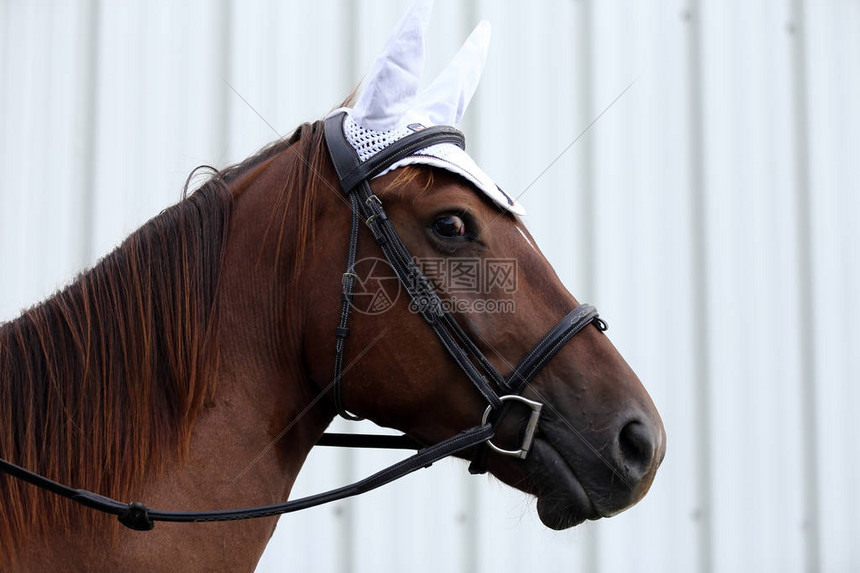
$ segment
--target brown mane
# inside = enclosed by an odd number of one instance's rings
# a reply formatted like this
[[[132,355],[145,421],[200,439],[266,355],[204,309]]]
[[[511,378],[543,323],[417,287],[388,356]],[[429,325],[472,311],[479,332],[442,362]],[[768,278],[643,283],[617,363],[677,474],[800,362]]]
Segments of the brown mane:
[[[199,190],[149,221],[74,283],[0,328],[0,457],[60,482],[124,500],[132,499],[146,477],[160,471],[171,456],[182,457],[187,449],[195,419],[213,389],[218,365],[219,285],[233,199],[265,168],[288,150],[300,155],[301,159],[284,163],[294,168],[284,171],[266,239],[295,245],[295,268],[300,268],[308,243],[312,243],[313,197],[326,182],[316,175],[327,162],[321,123],[300,125],[289,140],[278,141],[241,163],[214,174]],[[8,476],[0,474],[0,555],[10,559],[20,541],[51,526],[96,524],[95,514]]]

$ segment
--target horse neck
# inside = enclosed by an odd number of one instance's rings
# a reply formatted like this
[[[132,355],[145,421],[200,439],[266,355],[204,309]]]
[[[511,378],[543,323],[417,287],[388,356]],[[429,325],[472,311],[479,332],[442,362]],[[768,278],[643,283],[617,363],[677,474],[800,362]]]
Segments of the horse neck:
[[[296,213],[308,209],[302,190],[284,187],[301,183],[289,177],[284,184],[284,173],[293,173],[299,162],[295,154],[287,150],[231,184],[233,204],[220,284],[219,366],[213,399],[206,405],[193,434],[187,461],[173,465],[151,488],[153,504],[175,508],[213,509],[272,504],[287,499],[305,458],[333,417],[326,399],[316,405],[318,390],[308,381],[302,358],[304,308],[294,278],[302,242],[296,237],[306,231]],[[252,570],[274,531],[277,517],[236,522],[197,524],[157,524],[154,538],[142,540],[138,546],[118,545],[125,552],[137,550],[141,563],[154,570]],[[151,547],[182,547],[182,551],[164,558],[152,556]]]
[[[287,224],[284,230],[270,224],[285,198],[276,185],[278,176],[296,160],[277,156],[271,162],[231,183],[233,197],[229,223],[229,236],[223,251],[217,298],[217,377],[195,417],[185,454],[171,456],[160,469],[138,468],[145,476],[134,497],[153,507],[164,509],[197,510],[271,504],[287,498],[301,465],[333,415],[329,406],[310,407],[317,395],[303,371],[301,341],[302,307],[293,290],[292,271],[298,256],[291,235],[298,230]],[[78,532],[60,526],[24,551],[24,569],[51,565],[56,554],[72,556],[89,569],[218,570],[252,569],[275,528],[276,518],[238,522],[195,524],[159,523],[154,531],[143,534],[109,527],[105,518],[96,521],[104,530]]]

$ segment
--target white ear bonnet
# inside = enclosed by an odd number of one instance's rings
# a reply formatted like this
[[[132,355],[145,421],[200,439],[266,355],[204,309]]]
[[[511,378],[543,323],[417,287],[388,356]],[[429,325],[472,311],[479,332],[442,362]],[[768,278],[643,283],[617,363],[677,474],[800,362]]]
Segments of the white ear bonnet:
[[[486,58],[490,37],[490,25],[486,21],[479,23],[449,64],[424,91],[417,93],[424,66],[424,34],[432,8],[432,0],[417,0],[403,17],[367,76],[363,89],[354,107],[334,110],[330,115],[346,111],[343,127],[347,142],[354,148],[363,163],[386,147],[413,132],[435,125],[457,126],[477,87]],[[451,143],[441,143],[420,150],[398,161],[376,177],[409,164],[422,164],[444,169],[464,177],[503,209],[522,215],[526,210],[513,198],[504,193],[464,150]]]

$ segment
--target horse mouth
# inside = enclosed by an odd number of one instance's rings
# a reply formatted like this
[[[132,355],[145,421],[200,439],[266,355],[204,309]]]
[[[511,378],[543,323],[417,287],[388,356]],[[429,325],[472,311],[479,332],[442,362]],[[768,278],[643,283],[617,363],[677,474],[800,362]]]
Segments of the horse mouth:
[[[598,519],[602,516],[595,508],[586,490],[567,461],[548,440],[536,436],[530,455],[535,456],[538,468],[533,477],[537,479],[539,489],[537,507],[539,518],[544,525],[555,530],[561,530],[571,528],[589,519]]]

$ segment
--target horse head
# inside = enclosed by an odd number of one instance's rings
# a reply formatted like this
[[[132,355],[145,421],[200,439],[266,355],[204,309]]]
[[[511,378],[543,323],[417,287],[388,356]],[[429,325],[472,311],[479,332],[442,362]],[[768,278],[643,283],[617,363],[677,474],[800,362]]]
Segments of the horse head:
[[[518,378],[517,365],[560,320],[578,305],[535,244],[520,218],[523,208],[491,180],[463,150],[450,142],[421,147],[372,172],[368,200],[381,204],[406,250],[439,294],[443,306],[482,355],[470,358],[479,366],[483,356],[492,364],[489,377]],[[659,414],[639,379],[604,334],[603,322],[596,319],[544,363],[522,395],[543,406],[532,450],[524,459],[507,456],[499,450],[517,450],[533,411],[512,403],[498,416],[495,446],[484,460],[487,451],[462,454],[477,457],[472,468],[487,469],[507,483],[537,496],[540,516],[546,525],[558,529],[619,512],[639,500],[647,492],[665,452],[665,434]],[[391,268],[391,255],[379,249],[373,214],[359,232],[357,264],[343,276],[358,283],[350,305],[357,310],[345,358],[351,369],[335,385],[335,401],[344,400],[341,409],[403,431],[426,445],[436,443],[478,423],[488,406],[486,392],[477,391],[430,327],[422,301],[403,284],[410,269]],[[380,158],[384,149],[433,125],[457,125],[477,86],[489,42],[489,25],[481,22],[452,61],[425,91],[417,90],[423,66],[423,34],[431,4],[419,0],[404,17],[368,77],[358,101],[329,115],[337,135],[327,141],[331,157],[350,152],[344,140],[357,157],[355,170]],[[331,286],[330,262],[344,258],[344,236],[325,241],[304,286],[319,313],[307,335],[313,381],[320,388],[328,388],[332,373],[325,367],[339,358],[331,356],[331,324],[338,324],[337,285]],[[321,224],[349,228],[343,201],[330,200],[316,218]],[[349,169],[335,165],[338,174],[329,178],[349,196],[360,180],[342,172]]]

